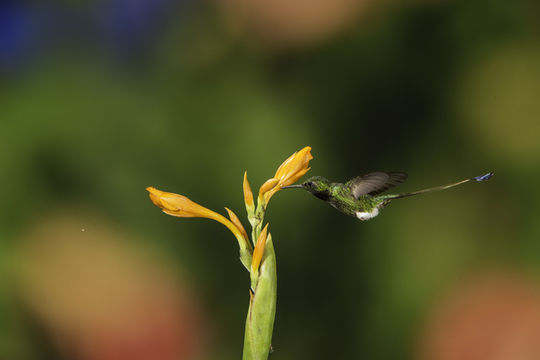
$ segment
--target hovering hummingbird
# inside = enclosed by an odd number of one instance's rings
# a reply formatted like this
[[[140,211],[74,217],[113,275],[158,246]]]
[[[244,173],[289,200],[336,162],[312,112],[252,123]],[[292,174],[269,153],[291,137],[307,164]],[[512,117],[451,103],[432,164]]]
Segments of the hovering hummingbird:
[[[401,198],[418,195],[424,193],[443,190],[460,185],[473,180],[480,182],[485,181],[494,176],[492,172],[482,175],[462,180],[454,183],[402,194],[382,194],[383,192],[400,184],[405,181],[408,175],[402,172],[375,172],[356,177],[345,183],[333,183],[323,177],[318,176],[312,177],[301,184],[282,187],[283,189],[292,188],[301,188],[306,190],[315,196],[327,202],[332,206],[343,213],[357,218],[361,220],[368,220],[377,216],[382,208],[384,208],[391,200]]]

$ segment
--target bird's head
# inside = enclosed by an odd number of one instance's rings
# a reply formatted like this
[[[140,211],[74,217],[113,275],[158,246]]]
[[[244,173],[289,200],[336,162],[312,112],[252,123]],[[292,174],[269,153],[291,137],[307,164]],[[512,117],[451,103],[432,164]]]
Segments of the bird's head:
[[[322,200],[327,200],[329,196],[330,185],[330,181],[323,177],[319,176],[315,176],[308,179],[304,182],[302,184],[286,186],[281,189],[296,188],[301,188],[306,190],[319,198],[324,199]]]

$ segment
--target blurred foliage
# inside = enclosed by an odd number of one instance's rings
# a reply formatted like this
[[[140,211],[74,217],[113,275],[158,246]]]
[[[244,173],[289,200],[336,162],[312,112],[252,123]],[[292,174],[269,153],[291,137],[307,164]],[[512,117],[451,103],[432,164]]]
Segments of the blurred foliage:
[[[313,147],[312,173],[340,181],[373,170],[404,170],[411,175],[402,190],[413,190],[491,171],[497,174],[490,182],[392,203],[380,217],[365,223],[344,216],[302,192],[279,192],[268,210],[278,261],[278,304],[273,357],[281,359],[365,358],[370,359],[414,358],[425,318],[442,295],[456,283],[489,267],[538,275],[540,271],[540,141],[539,5],[527,0],[383,2],[323,39],[289,47],[269,45],[248,27],[240,31],[226,26],[219,9],[210,2],[130,2],[155,8],[135,11],[127,1],[82,1],[16,2],[0,6],[0,278],[0,357],[7,359],[58,359],[48,338],[35,335],[38,325],[17,290],[17,254],[26,234],[59,210],[98,214],[126,234],[136,234],[137,241],[167,255],[200,300],[211,322],[209,359],[235,359],[241,352],[244,316],[248,301],[248,280],[238,260],[235,240],[218,224],[202,220],[176,219],[161,215],[148,200],[144,188],[149,185],[188,195],[192,200],[217,211],[227,205],[239,215],[243,209],[241,186],[243,171],[247,170],[254,188],[269,177],[284,158],[305,144]]]

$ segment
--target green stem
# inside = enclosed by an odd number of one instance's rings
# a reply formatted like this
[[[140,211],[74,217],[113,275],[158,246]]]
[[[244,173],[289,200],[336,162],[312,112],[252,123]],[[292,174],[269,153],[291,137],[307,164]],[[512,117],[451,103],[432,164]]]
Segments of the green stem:
[[[243,360],[267,360],[270,349],[276,308],[277,285],[276,262],[275,253],[271,236],[269,233],[263,257],[258,274],[251,274],[256,277],[251,280],[255,285],[253,289],[254,294],[250,298],[250,303],[246,321],[244,345],[243,356]]]

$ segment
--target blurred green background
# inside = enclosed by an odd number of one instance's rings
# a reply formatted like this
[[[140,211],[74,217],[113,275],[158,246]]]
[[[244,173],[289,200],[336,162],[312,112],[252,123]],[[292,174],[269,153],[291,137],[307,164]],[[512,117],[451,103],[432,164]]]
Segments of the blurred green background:
[[[281,191],[273,199],[267,212],[278,258],[278,307],[271,359],[525,359],[540,358],[540,298],[537,287],[540,282],[540,8],[536,1],[469,0],[363,1],[136,0],[2,1],[0,14],[0,359],[79,359],[239,359],[242,347],[244,319],[248,303],[248,277],[237,258],[236,240],[219,223],[198,219],[181,219],[165,216],[147,199],[146,185],[182,194],[221,214],[226,205],[243,219],[242,178],[245,169],[254,189],[270,177],[285,158],[305,145],[313,146],[312,174],[340,181],[374,170],[406,171],[410,178],[398,190],[411,191],[493,171],[497,175],[488,182],[394,202],[377,218],[366,223],[344,216],[305,192]],[[469,316],[482,309],[486,316]]]

